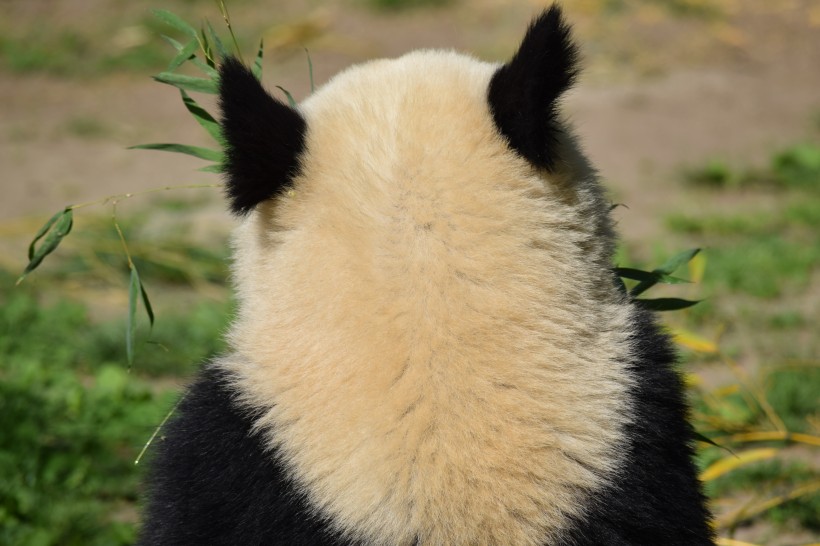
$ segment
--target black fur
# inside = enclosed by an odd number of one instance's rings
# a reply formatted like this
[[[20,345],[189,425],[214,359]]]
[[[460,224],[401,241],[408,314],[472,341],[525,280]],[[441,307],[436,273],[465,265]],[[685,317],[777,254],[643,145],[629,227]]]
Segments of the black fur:
[[[298,173],[300,155],[304,148],[306,123],[297,111],[271,96],[252,73],[240,62],[232,57],[227,57],[220,68],[219,102],[222,113],[221,125],[226,148],[225,169],[227,176],[227,192],[232,212],[239,215],[247,213],[261,202],[274,196]]]
[[[637,358],[631,372],[637,380],[632,395],[634,402],[633,423],[627,429],[626,466],[613,484],[599,495],[583,521],[576,522],[568,544],[574,546],[710,546],[714,544],[714,535],[708,523],[711,519],[693,461],[693,431],[688,422],[688,411],[681,379],[674,367],[675,356],[669,338],[661,332],[651,313],[637,309],[632,339]]]
[[[553,5],[532,23],[516,54],[509,62],[497,70],[489,84],[488,99],[496,126],[507,139],[511,147],[535,166],[551,170],[556,161],[555,136],[560,129],[557,122],[557,105],[559,97],[571,86],[577,74],[577,50],[570,37],[570,27],[563,21],[560,7]]]
[[[347,544],[335,538],[324,523],[311,515],[304,500],[287,478],[274,452],[265,449],[259,438],[251,432],[251,416],[235,404],[226,383],[225,372],[206,366],[177,409],[176,415],[166,426],[156,447],[148,493],[150,500],[146,509],[139,544],[143,546],[240,546],[270,545],[275,546],[332,546]]]

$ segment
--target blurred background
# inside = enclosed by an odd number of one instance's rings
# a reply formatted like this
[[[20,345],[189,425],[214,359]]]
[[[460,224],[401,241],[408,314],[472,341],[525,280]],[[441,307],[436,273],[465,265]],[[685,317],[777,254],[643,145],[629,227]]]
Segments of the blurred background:
[[[167,9],[199,28],[206,20],[230,43],[218,2],[208,0],[3,0],[0,4],[0,476],[0,545],[131,544],[138,523],[141,465],[133,463],[199,363],[222,350],[221,335],[233,310],[227,282],[227,237],[232,223],[217,187],[152,190],[171,186],[218,185],[219,176],[197,171],[207,163],[190,156],[126,148],[153,141],[215,146],[181,103],[178,90],[152,80],[177,53],[160,35],[182,40],[185,33],[152,14],[152,9]],[[701,443],[699,460],[723,545],[797,546],[820,543],[820,228],[820,1],[808,0],[569,0],[563,3],[583,53],[585,72],[564,102],[567,114],[611,193],[622,239],[617,265],[652,269],[683,249],[705,249],[674,275],[696,282],[653,289],[654,295],[704,300],[692,308],[663,315],[680,348],[698,431],[725,448]],[[530,19],[549,3],[532,0],[406,0],[268,1],[232,0],[227,4],[240,49],[250,59],[264,37],[264,82],[269,89],[286,88],[297,101],[311,93],[306,47],[317,86],[353,63],[422,48],[453,48],[490,61],[504,61],[514,52]],[[14,286],[27,263],[26,249],[43,222],[67,205],[89,203],[74,212],[73,231],[36,271]],[[157,318],[152,329],[142,308],[132,318],[125,242]],[[134,331],[133,363],[126,356],[126,331]],[[213,112],[212,96],[191,94]]]

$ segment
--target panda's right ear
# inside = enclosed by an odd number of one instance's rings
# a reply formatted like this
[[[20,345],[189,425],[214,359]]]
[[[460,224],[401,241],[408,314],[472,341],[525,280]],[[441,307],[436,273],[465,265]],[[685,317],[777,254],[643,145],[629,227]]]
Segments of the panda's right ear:
[[[227,57],[219,68],[219,99],[222,133],[225,143],[224,169],[227,176],[226,191],[232,212],[238,215],[246,214],[261,202],[271,198],[287,185],[298,172],[300,156],[305,146],[306,122],[299,112],[271,96],[249,69],[234,57]]]

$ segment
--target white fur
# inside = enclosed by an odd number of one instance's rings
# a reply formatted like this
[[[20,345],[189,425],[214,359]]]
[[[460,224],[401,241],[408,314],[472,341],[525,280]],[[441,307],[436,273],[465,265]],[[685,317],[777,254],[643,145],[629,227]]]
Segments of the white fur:
[[[281,456],[312,505],[349,537],[373,544],[502,544],[533,545],[560,538],[570,516],[582,515],[587,499],[618,472],[629,407],[629,307],[613,287],[610,265],[613,242],[607,206],[591,170],[568,135],[561,138],[564,160],[553,175],[537,170],[511,150],[495,128],[485,95],[495,66],[450,52],[427,51],[351,68],[336,77],[299,107],[309,126],[301,171],[289,192],[257,207],[237,230],[235,274],[241,305],[230,339],[237,355],[220,363],[236,375],[236,392],[248,406],[260,411],[256,425]]]

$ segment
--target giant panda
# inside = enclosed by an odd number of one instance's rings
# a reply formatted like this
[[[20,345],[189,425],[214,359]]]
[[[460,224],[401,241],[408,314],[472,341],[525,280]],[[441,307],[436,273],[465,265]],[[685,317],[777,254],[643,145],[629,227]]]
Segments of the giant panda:
[[[241,220],[235,234],[233,272],[239,307],[228,337],[231,352],[206,365],[185,395],[156,450],[140,538],[141,545],[454,545],[695,546],[715,543],[692,459],[692,433],[672,347],[652,317],[627,296],[611,268],[615,238],[608,200],[559,110],[559,99],[577,76],[577,52],[558,6],[535,18],[513,59],[500,66],[449,51],[421,51],[349,68],[294,108],[272,97],[243,64],[228,57],[220,67],[220,102],[226,150],[226,186],[230,208]]]

